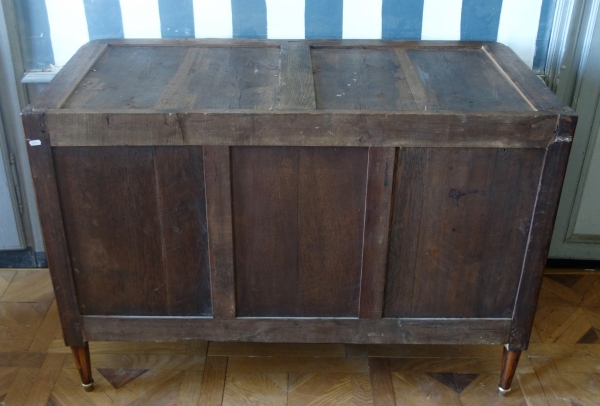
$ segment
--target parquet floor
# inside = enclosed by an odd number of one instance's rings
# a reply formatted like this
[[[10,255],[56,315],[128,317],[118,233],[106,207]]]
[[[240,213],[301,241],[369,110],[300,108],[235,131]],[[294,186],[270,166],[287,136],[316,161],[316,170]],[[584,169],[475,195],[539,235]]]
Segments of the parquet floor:
[[[366,346],[335,344],[302,345],[213,343],[199,342],[175,343],[90,343],[96,389],[89,394],[81,389],[78,374],[68,348],[63,344],[49,277],[47,270],[0,270],[0,405],[54,406],[135,405],[460,405],[570,406],[600,405],[600,273],[563,270],[547,270],[530,347],[522,357],[512,391],[506,398],[496,395],[502,346],[428,346],[380,345]]]

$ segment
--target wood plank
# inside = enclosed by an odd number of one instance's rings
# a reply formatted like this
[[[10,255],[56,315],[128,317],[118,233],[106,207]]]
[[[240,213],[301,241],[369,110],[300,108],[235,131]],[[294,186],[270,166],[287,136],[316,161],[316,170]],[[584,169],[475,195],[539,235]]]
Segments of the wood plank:
[[[224,387],[225,383],[228,358],[218,357],[207,357],[202,384],[199,404],[209,406],[219,406],[222,404]]]
[[[77,52],[71,59],[68,65],[57,74],[52,81],[52,86],[49,86],[37,96],[32,106],[33,110],[42,110],[62,107],[67,99],[72,93],[78,84],[85,76],[104,53],[108,50],[108,45],[97,42],[89,42],[80,48]]]
[[[408,405],[414,405],[433,406],[443,404],[443,405],[458,406],[462,405],[458,395],[450,388],[427,375],[408,372],[395,372],[392,374],[394,391],[398,398],[403,400]]]
[[[207,226],[204,178],[203,152],[201,147],[174,148],[170,147],[156,147],[154,157],[158,213],[162,250],[163,269],[167,286],[167,311],[169,315],[186,316],[202,316],[211,314],[211,300]]]
[[[391,358],[388,360],[391,372],[438,373],[482,374],[495,374],[499,378],[500,359],[490,358]],[[519,364],[517,368],[517,374],[535,373],[531,363],[524,359]]]
[[[235,231],[236,279],[236,290],[237,312],[239,317],[277,317],[298,315],[298,197],[298,181],[299,153],[298,148],[288,147],[232,147],[231,155],[233,219]]]
[[[423,148],[400,148],[395,168],[394,181],[394,192],[390,228],[390,241],[388,262],[386,274],[384,317],[393,317],[406,316],[411,314],[415,269],[417,260],[418,238],[422,215],[423,203],[423,192],[426,187],[425,173],[427,166],[427,156],[428,150]]]
[[[535,106],[538,110],[564,112],[570,110],[562,105],[562,103],[552,92],[510,48],[500,43],[487,43],[482,46],[487,52],[490,58],[496,62]]]
[[[196,406],[200,404],[201,393],[204,371],[196,370],[188,370],[183,373],[183,377],[179,391],[179,395],[177,401],[177,406]]]
[[[28,349],[28,352],[37,353],[43,353],[47,352],[54,338],[56,332],[60,327],[60,322],[58,308],[56,301],[53,301],[40,326],[37,331],[35,336],[31,344]]]
[[[211,341],[226,341],[301,343],[318,342],[322,343],[387,344],[476,344],[505,343],[508,336],[510,319],[384,319],[380,320],[360,319],[283,319],[241,318],[237,320],[182,317],[174,318],[154,317],[84,316],[84,325],[87,338],[92,341],[175,341],[183,339],[203,339]]]
[[[252,356],[305,357],[346,357],[344,344],[300,344],[278,343],[253,343],[211,342],[208,349],[207,356]]]
[[[262,373],[285,372],[295,373],[306,372],[339,373],[367,373],[370,369],[366,358],[324,357],[229,357],[227,370],[228,374],[246,373]]]
[[[427,105],[431,105],[436,103],[435,94],[425,89],[414,66],[405,49],[396,48],[394,51],[399,64],[404,72],[405,78],[412,94],[416,108],[420,110],[425,110]]]
[[[369,369],[372,389],[373,397],[373,404],[376,406],[392,406],[396,405],[391,373],[389,367],[388,360],[384,358],[369,358]]]
[[[84,148],[58,148],[54,150],[55,163],[68,243],[80,307],[83,314],[125,315],[167,315],[167,288],[162,253],[162,241],[156,197],[157,193],[156,171],[154,165],[154,147],[112,147]]]
[[[345,404],[346,405],[358,405],[373,406],[373,401],[372,392],[368,374],[364,373],[317,372],[293,372],[289,374],[288,385],[288,406]]]
[[[516,374],[516,378],[518,382],[520,388],[526,401],[528,406],[549,406],[549,404],[542,386],[536,374]]]
[[[311,52],[309,46],[303,45],[281,45],[280,90],[279,109],[316,109],[315,90],[313,80],[313,70],[311,58]]]
[[[223,405],[248,405],[252,404],[259,405],[286,406],[288,403],[288,375],[286,372],[270,373],[258,373],[254,372],[246,373],[228,373],[226,377],[223,398]]]
[[[230,152],[227,146],[208,146],[203,148],[204,157],[205,183],[209,246],[210,274],[213,317],[218,319],[225,318],[234,318],[236,314],[234,274],[234,257],[232,220],[230,158]]]
[[[359,301],[361,278],[361,265],[364,225],[368,152],[367,148],[302,148],[299,152],[298,187],[298,283],[295,287],[298,291],[298,317],[357,317],[359,310]]]
[[[287,146],[314,146],[453,147],[536,148],[544,148],[555,139],[556,114],[540,112],[523,113],[483,112],[473,112],[347,111],[305,110],[301,112],[250,110],[220,111],[210,110],[173,114],[148,110],[136,110],[134,114],[116,110],[99,111],[74,110],[52,110],[47,113],[52,146],[139,145],[170,145],[182,143],[186,145]]]
[[[405,51],[419,73],[419,78],[427,92],[436,96],[428,98],[427,110],[524,111],[533,110],[528,102],[489,58],[483,50],[458,50],[454,49],[434,50],[412,49]]]
[[[577,116],[564,115],[559,118],[557,126],[557,141],[549,146],[546,155],[531,227],[529,237],[526,256],[524,260],[522,274],[514,311],[509,344],[512,349],[526,349],[529,341],[529,333],[533,325],[534,311],[539,295],[559,200],[572,142],[570,140],[575,130]]]
[[[49,397],[55,384],[58,379],[67,355],[65,354],[48,354],[36,377],[36,379],[26,399],[25,404],[33,406],[46,406]]]
[[[392,200],[392,194],[395,163],[395,148],[369,148],[364,234],[359,314],[359,318],[370,318],[377,319],[382,317],[385,287],[385,277],[388,251],[390,216],[390,208]]]
[[[311,52],[313,64],[316,100],[316,104],[319,109],[391,110],[416,110],[416,105],[402,67],[398,64],[393,49],[357,48],[353,49],[333,48],[325,49],[313,48]]]
[[[65,343],[69,345],[83,345],[84,341],[81,326],[81,318],[76,294],[63,221],[54,165],[45,115],[28,113],[22,116],[25,133],[32,176],[36,192],[36,200],[45,243],[45,248],[60,315]]]
[[[7,405],[26,405],[26,401],[29,394],[36,381],[37,376],[39,372],[39,368],[20,368],[3,401]]]
[[[498,149],[494,166],[494,173],[485,218],[485,226],[483,240],[483,255],[481,269],[477,277],[476,291],[487,293],[478,295],[473,313],[474,317],[511,317],[521,274],[522,257],[524,258],[529,230],[545,153],[545,149]]]

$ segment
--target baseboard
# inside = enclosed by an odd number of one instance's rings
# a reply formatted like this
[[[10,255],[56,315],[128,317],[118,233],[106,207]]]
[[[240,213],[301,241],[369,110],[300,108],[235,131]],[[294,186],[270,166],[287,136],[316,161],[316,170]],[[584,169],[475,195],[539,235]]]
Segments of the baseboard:
[[[546,265],[547,268],[565,268],[588,269],[595,269],[600,271],[600,260],[581,260],[573,259],[553,258],[549,258]]]
[[[47,261],[45,252],[36,252],[31,249],[22,250],[0,251],[0,268],[43,268],[47,267]]]

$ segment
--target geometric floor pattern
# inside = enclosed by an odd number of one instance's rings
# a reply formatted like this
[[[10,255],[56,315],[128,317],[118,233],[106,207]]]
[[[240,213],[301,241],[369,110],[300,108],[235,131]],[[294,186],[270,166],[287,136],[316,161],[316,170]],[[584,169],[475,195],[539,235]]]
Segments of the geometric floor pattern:
[[[522,356],[509,396],[498,397],[497,389],[502,346],[385,345],[218,343],[198,341],[177,343],[90,342],[95,390],[89,393],[83,391],[72,356],[62,340],[57,311],[47,270],[22,270],[0,269],[0,406],[12,406],[187,405],[454,405],[575,406],[600,405],[600,273],[581,270],[547,269],[545,276],[529,348]]]

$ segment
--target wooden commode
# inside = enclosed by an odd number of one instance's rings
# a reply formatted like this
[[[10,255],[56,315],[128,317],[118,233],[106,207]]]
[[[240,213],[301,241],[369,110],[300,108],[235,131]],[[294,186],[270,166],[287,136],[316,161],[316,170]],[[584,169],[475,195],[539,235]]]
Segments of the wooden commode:
[[[316,343],[506,344],[500,384],[501,391],[509,390],[520,352],[527,347],[576,119],[508,47],[489,42],[193,40],[102,40],[84,45],[23,115],[30,158],[49,263],[66,344],[72,348],[86,389],[92,388],[88,340],[147,341],[202,340]]]

